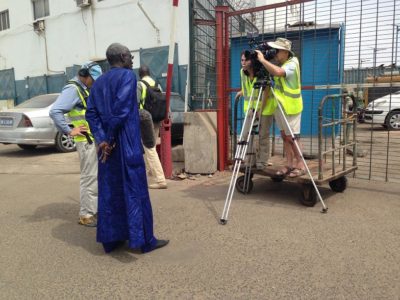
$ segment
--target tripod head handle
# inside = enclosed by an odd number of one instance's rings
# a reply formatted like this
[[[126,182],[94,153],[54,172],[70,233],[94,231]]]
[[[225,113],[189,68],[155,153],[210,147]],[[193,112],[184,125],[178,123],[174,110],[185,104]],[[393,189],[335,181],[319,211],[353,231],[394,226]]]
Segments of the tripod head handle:
[[[254,84],[254,89],[258,89],[260,88],[265,89],[266,87],[271,85],[271,80],[266,78],[262,78],[264,79],[258,79]]]

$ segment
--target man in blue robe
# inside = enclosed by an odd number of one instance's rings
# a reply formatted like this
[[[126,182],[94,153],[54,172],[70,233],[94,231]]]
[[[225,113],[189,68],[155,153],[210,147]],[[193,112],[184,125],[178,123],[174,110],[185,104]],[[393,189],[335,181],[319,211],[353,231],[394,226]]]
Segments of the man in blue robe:
[[[149,197],[140,131],[138,107],[136,96],[137,81],[132,69],[132,56],[128,48],[115,42],[108,47],[106,54],[111,69],[97,80],[93,86],[87,104],[86,118],[99,149],[98,154],[99,159],[98,174],[98,212],[97,241],[103,244],[104,250],[108,253],[129,239],[129,248],[140,248],[142,252],[148,252],[167,245],[168,240],[157,240],[153,234],[153,222],[152,209]]]

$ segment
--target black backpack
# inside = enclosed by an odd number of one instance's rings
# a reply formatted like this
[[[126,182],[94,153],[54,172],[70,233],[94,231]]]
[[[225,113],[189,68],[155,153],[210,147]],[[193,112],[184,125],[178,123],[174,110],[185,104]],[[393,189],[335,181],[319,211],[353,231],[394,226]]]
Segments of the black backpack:
[[[140,100],[140,104],[144,107],[142,108],[146,110],[151,114],[153,122],[159,122],[165,119],[166,109],[166,97],[157,86],[151,87],[145,80],[139,80],[146,85],[147,89],[146,96],[144,100]]]

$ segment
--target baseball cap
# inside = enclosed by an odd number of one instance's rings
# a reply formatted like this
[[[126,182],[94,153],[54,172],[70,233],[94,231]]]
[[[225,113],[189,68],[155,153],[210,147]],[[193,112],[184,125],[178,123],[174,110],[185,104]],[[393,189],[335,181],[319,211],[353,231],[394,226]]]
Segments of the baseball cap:
[[[89,73],[93,80],[97,80],[102,74],[102,70],[100,66],[100,65],[95,62],[91,61],[87,61],[89,62],[85,62],[81,67],[81,68],[85,68],[89,70]]]

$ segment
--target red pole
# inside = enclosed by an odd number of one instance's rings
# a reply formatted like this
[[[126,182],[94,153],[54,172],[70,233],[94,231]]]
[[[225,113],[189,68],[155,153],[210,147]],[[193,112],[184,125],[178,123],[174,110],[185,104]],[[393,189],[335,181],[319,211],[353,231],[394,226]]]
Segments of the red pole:
[[[228,7],[224,6],[216,6],[215,10],[216,12],[216,59],[217,81],[217,97],[218,101],[217,106],[217,126],[218,148],[218,170],[221,171],[225,170],[227,160],[226,157],[227,150],[226,149],[226,131],[227,129],[225,123],[225,105],[224,101],[225,97],[225,80],[226,76],[224,68],[224,13],[228,11]]]
[[[161,133],[161,143],[160,147],[161,161],[163,167],[165,178],[172,178],[172,162],[171,139],[171,121],[169,117],[170,99],[172,85],[173,67],[174,60],[175,40],[175,32],[176,14],[179,0],[173,0],[173,5],[171,21],[171,29],[169,49],[168,62],[167,74],[166,93],[166,105],[167,109],[164,121],[162,122]]]
[[[226,13],[224,16],[224,57],[225,75],[224,77],[225,81],[224,88],[225,98],[224,103],[225,107],[224,112],[225,118],[224,116],[225,132],[225,160],[228,164],[229,152],[229,139],[230,135],[229,130],[229,118],[231,117],[229,113],[230,101],[231,98],[228,89],[230,85],[230,66],[229,61],[230,63],[229,56],[229,17]],[[228,12],[228,9],[225,10]]]

